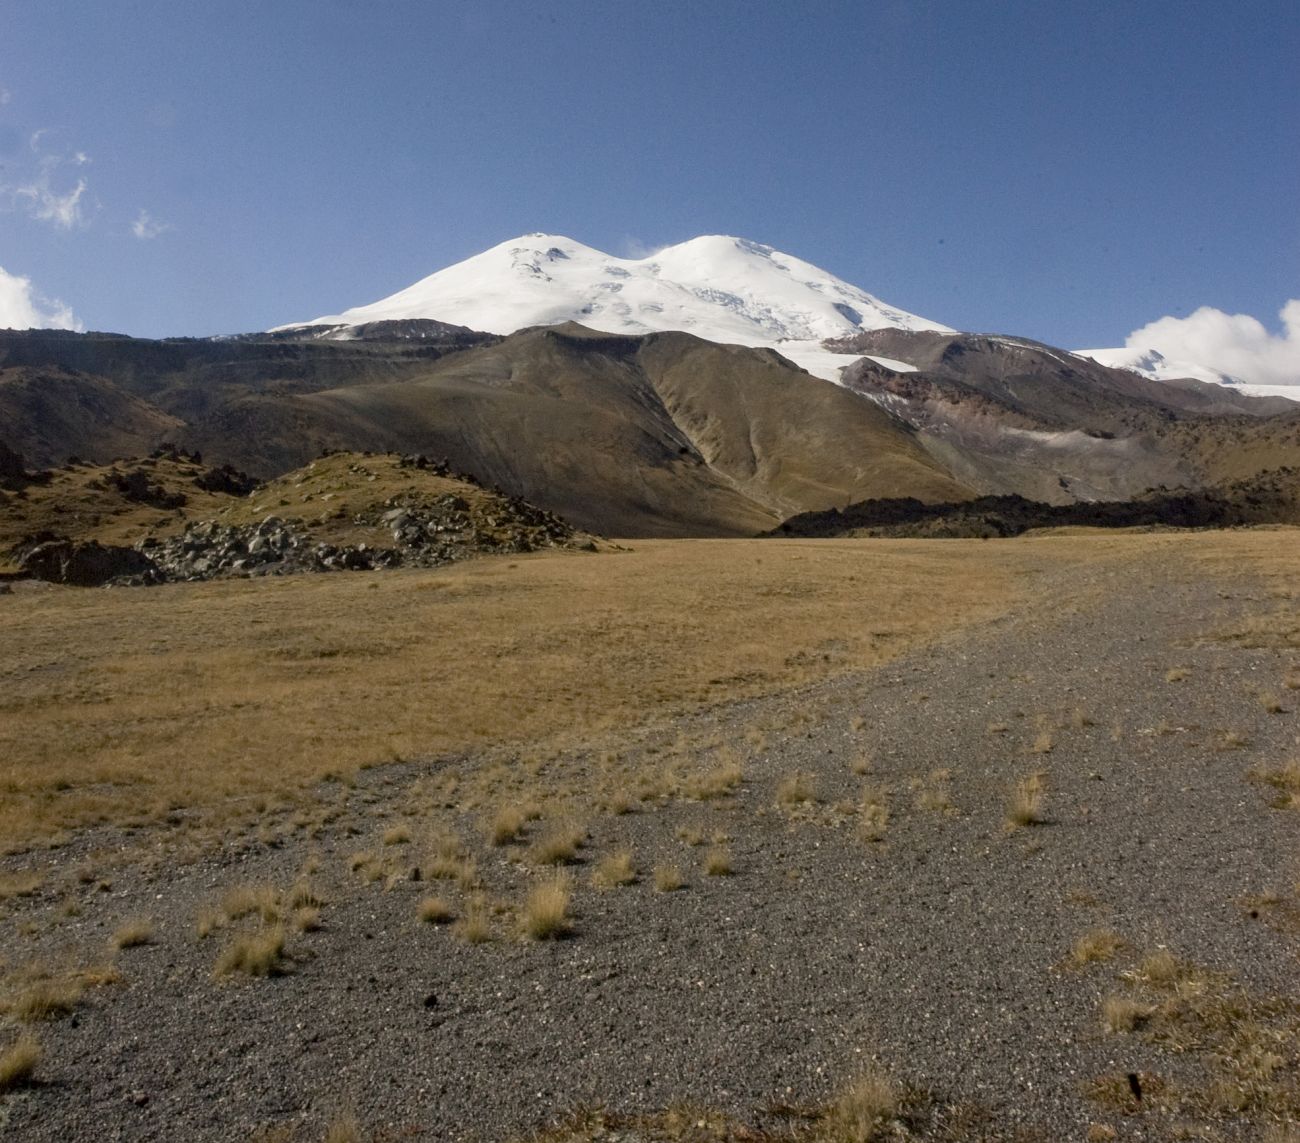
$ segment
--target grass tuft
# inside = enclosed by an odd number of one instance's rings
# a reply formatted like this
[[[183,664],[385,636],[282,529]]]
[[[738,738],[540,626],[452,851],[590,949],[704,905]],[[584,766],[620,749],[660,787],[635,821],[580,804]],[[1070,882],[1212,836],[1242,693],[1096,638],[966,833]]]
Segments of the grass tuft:
[[[540,865],[550,865],[567,864],[576,861],[578,850],[586,839],[586,832],[582,827],[570,822],[557,822],[549,829],[529,848],[527,856],[532,863]]]
[[[324,1143],[363,1143],[364,1133],[360,1123],[356,1115],[350,1112],[339,1114],[329,1125],[324,1136]]]
[[[294,910],[291,916],[291,922],[295,930],[301,933],[318,931],[321,927],[320,910],[318,906],[302,906]]]
[[[1043,809],[1046,792],[1046,772],[1038,771],[1019,780],[1014,788],[1007,816],[1007,822],[1010,828],[1026,827],[1043,823]]]
[[[1102,1005],[1102,1023],[1104,1028],[1111,1033],[1129,1033],[1135,1031],[1155,1013],[1154,1006],[1142,1002],[1131,996],[1119,994],[1114,994],[1105,998]]]
[[[1094,930],[1082,936],[1076,943],[1071,955],[1071,962],[1078,967],[1109,960],[1123,947],[1124,942],[1118,934],[1108,930]]]
[[[572,892],[571,881],[565,873],[557,872],[531,891],[524,904],[521,919],[524,934],[533,940],[554,939],[568,935],[572,927],[568,912]]]
[[[872,1069],[852,1080],[822,1114],[817,1137],[832,1143],[874,1143],[895,1137],[894,1125],[901,1109],[902,1095],[897,1083],[880,1069]]]
[[[882,785],[871,783],[865,786],[863,790],[859,815],[859,834],[865,841],[878,842],[884,839],[890,820],[890,811],[888,801],[888,790]]]
[[[598,888],[605,889],[627,885],[635,882],[637,874],[631,850],[620,850],[605,857],[597,864],[592,876],[592,884]]]
[[[672,892],[682,888],[685,883],[679,867],[671,864],[662,864],[656,866],[653,873],[654,886],[657,892]]]
[[[495,815],[488,831],[489,840],[493,846],[502,846],[519,840],[525,825],[525,816],[522,810],[514,806],[502,807]]]
[[[1251,778],[1271,786],[1279,792],[1279,796],[1273,803],[1274,808],[1300,810],[1300,759],[1293,759],[1275,769],[1257,768],[1249,772]]]
[[[470,901],[463,915],[453,926],[453,930],[459,938],[471,944],[485,943],[493,939],[489,907],[482,896],[477,896]]]
[[[154,931],[153,922],[147,918],[133,918],[122,925],[114,932],[111,942],[115,948],[124,949],[145,945],[152,942]]]
[[[440,897],[430,896],[422,899],[417,906],[417,915],[422,922],[433,924],[446,924],[454,919],[455,914],[450,904]]]
[[[283,926],[275,924],[256,932],[237,935],[220,955],[214,967],[214,976],[221,977],[241,973],[254,977],[265,977],[278,974],[283,968],[285,937]]]
[[[79,980],[68,978],[46,978],[34,981],[20,991],[4,1006],[9,1015],[22,1022],[31,1022],[58,1019],[71,1014],[80,1002],[84,991],[83,985]]]
[[[29,1033],[24,1033],[9,1047],[0,1051],[0,1093],[25,1085],[30,1083],[36,1069],[39,1065],[43,1054],[42,1049],[36,1038]]]
[[[227,922],[238,920],[246,916],[257,914],[267,924],[279,921],[282,916],[280,897],[273,887],[266,885],[245,885],[232,888],[224,896],[222,902],[222,912]]]
[[[730,876],[734,871],[733,861],[729,848],[723,844],[715,844],[706,853],[704,861],[704,872],[710,876]]]
[[[817,798],[815,776],[805,771],[799,771],[785,777],[777,786],[776,801],[780,806],[793,806],[815,802]]]

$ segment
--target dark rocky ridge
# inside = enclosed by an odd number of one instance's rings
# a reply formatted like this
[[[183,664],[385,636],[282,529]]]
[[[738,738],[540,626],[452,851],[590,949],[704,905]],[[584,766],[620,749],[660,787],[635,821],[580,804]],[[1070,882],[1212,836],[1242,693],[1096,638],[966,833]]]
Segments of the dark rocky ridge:
[[[1016,536],[1032,529],[1069,526],[1103,528],[1215,528],[1275,524],[1300,524],[1300,469],[1284,469],[1249,480],[1206,489],[1158,489],[1133,500],[1049,505],[1015,495],[987,496],[956,504],[924,504],[912,498],[863,501],[840,510],[798,515],[785,522],[770,535],[810,537],[857,536],[939,538],[984,538]]]
[[[1158,486],[1200,487],[1300,462],[1300,404],[1280,398],[1256,399],[1224,387],[1196,382],[1156,383],[1128,370],[1113,369],[1040,343],[1004,336],[913,332],[889,329],[826,343],[832,349],[894,358],[913,365],[917,372],[897,373],[864,358],[845,368],[844,384],[886,406],[915,427],[924,446],[950,472],[980,494],[1012,494],[1047,503],[1128,499]]]

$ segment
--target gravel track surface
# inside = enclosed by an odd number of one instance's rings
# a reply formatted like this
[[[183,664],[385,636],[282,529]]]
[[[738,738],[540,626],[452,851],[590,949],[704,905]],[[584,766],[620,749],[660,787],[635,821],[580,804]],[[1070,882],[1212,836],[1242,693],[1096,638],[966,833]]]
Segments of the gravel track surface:
[[[1171,1139],[1186,1115],[1100,1104],[1083,1093],[1097,1076],[1135,1073],[1197,1084],[1202,1062],[1102,1028],[1098,1005],[1142,954],[1161,947],[1267,995],[1297,995],[1295,933],[1245,902],[1294,885],[1300,813],[1270,808],[1270,790],[1245,775],[1297,756],[1297,714],[1267,712],[1256,693],[1270,690],[1300,708],[1300,692],[1282,689],[1296,654],[1201,640],[1241,612],[1269,610],[1263,591],[1240,585],[1228,599],[1212,583],[1153,568],[1145,585],[1130,567],[1057,576],[1051,599],[869,673],[681,719],[662,733],[733,742],[744,757],[744,781],[731,796],[702,802],[670,797],[632,814],[593,816],[576,878],[571,938],[527,943],[496,918],[497,940],[474,945],[416,917],[416,902],[445,885],[407,877],[364,885],[345,858],[403,815],[412,782],[453,762],[396,765],[363,773],[343,815],[314,840],[267,846],[242,837],[197,864],[122,866],[106,888],[75,884],[68,870],[109,835],[80,839],[64,853],[39,858],[51,872],[38,895],[4,902],[3,961],[105,960],[108,937],[130,915],[154,919],[155,940],[115,954],[122,982],[90,990],[72,1016],[37,1026],[46,1053],[37,1084],[0,1097],[0,1138],[31,1140],[229,1140],[279,1126],[313,1139],[345,1108],[379,1138],[497,1139],[539,1128],[578,1104],[603,1104],[637,1114],[687,1099],[763,1126],[781,1105],[815,1105],[872,1060],[927,1097],[934,1138],[963,1111],[984,1126],[950,1138],[1084,1140],[1089,1124],[1112,1124],[1122,1140]],[[320,855],[321,929],[289,935],[287,972],[268,979],[212,978],[225,933],[196,939],[195,916],[238,882],[292,883],[309,850]],[[539,876],[511,846],[491,849],[466,817],[481,875],[493,897],[518,901]],[[1004,821],[1013,783],[1033,771],[1046,771],[1045,823],[1011,831]],[[1111,928],[1129,944],[1114,961],[1075,969],[1065,962],[1080,935]],[[634,885],[601,891],[589,885],[595,861],[626,845],[642,873]],[[864,783],[887,788],[890,819],[880,841],[859,837],[857,805]],[[728,834],[733,875],[705,876],[704,850],[678,834]],[[817,802],[778,806],[776,788],[796,769],[815,776]],[[1248,1115],[1208,1125],[1209,1138],[1257,1138],[1263,1122]],[[934,771],[947,769],[950,809],[919,807]],[[656,893],[648,870],[662,862],[680,865],[685,888]],[[578,782],[596,760],[566,761]],[[79,917],[57,916],[69,896],[81,903]]]

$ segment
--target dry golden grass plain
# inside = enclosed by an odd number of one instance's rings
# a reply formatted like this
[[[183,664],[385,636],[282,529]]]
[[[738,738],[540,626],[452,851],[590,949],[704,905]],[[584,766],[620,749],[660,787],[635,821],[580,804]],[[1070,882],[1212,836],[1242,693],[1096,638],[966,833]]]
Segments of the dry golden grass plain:
[[[1260,573],[1283,580],[1297,569],[1298,532],[1284,529],[1199,534],[1054,536],[1005,541],[638,541],[617,552],[502,557],[430,571],[339,574],[103,591],[37,586],[0,598],[0,846],[15,849],[101,822],[146,824],[180,811],[199,813],[230,803],[295,802],[316,780],[387,761],[501,747],[543,751],[581,742],[614,744],[633,726],[712,703],[779,690],[883,663],[914,647],[1011,610],[1067,604],[1058,581],[1069,575],[1068,606],[1091,606],[1108,571],[1157,576]]]

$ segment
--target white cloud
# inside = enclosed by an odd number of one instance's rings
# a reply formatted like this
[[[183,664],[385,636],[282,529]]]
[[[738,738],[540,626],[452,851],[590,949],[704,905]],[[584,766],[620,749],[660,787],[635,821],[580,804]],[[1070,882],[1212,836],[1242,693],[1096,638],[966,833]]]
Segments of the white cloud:
[[[1300,299],[1290,299],[1279,312],[1284,329],[1280,335],[1273,334],[1256,318],[1243,314],[1228,314],[1213,307],[1202,307],[1186,318],[1163,317],[1133,332],[1126,340],[1126,348],[1144,351],[1155,350],[1171,361],[1196,363],[1256,385],[1300,385]]]
[[[12,93],[7,89],[0,86],[0,106],[8,105],[12,98]]]
[[[60,302],[45,298],[33,289],[30,279],[17,275],[9,274],[0,266],[0,328],[26,329],[31,328],[55,328],[81,330],[82,326],[75,318],[70,308]]]
[[[173,225],[154,218],[147,210],[141,209],[136,219],[132,222],[131,227],[132,232],[137,239],[144,240],[152,239],[167,231],[174,229]]]
[[[47,222],[60,229],[69,230],[86,224],[86,194],[89,185],[85,177],[64,177],[63,166],[82,167],[92,162],[84,152],[78,151],[69,155],[54,153],[41,154],[25,180],[0,186],[0,201],[7,200],[11,209],[19,209],[38,221]],[[40,153],[41,138],[50,133],[46,128],[33,133],[29,141],[32,150]]]

